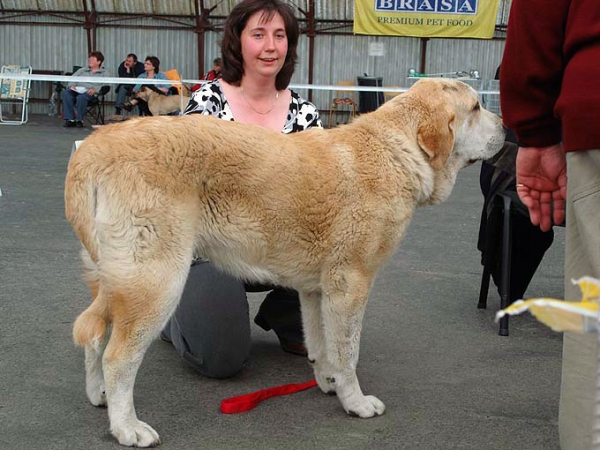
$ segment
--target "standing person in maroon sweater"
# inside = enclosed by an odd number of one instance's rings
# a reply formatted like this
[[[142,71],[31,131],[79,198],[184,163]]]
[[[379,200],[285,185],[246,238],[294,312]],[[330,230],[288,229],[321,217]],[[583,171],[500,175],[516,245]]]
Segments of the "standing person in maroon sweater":
[[[565,294],[566,300],[579,300],[582,296],[570,281],[586,275],[600,278],[600,3],[596,0],[512,0],[505,51],[501,67],[501,105],[505,124],[516,131],[519,142],[517,161],[517,190],[522,201],[529,209],[532,223],[545,230],[564,220],[566,211]],[[563,362],[559,422],[560,441],[562,450],[591,450],[596,384],[597,339],[594,334],[565,333],[563,344]]]

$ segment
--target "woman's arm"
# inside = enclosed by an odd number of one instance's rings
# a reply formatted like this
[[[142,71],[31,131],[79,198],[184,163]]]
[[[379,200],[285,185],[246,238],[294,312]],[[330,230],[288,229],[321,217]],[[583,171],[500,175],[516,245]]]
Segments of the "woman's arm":
[[[141,82],[140,84],[136,84],[133,88],[133,93],[137,93],[141,88],[142,86]],[[136,78],[142,79],[146,79],[147,77],[146,73],[142,73]]]
[[[155,85],[159,90],[166,94],[167,94],[171,86],[171,84],[158,84],[156,85]],[[160,72],[156,74],[155,73],[154,79],[161,80],[168,80],[168,79],[164,73]]]

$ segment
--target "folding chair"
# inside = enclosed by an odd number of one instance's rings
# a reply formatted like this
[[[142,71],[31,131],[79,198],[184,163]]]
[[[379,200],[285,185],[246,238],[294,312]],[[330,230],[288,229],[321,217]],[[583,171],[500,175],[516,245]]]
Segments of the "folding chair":
[[[104,125],[105,121],[105,98],[110,90],[110,85],[106,85],[101,87],[100,91],[93,96],[88,102],[85,115],[85,121],[89,122],[92,125]]]
[[[334,113],[337,120],[338,107],[342,107],[347,106],[349,109],[349,113],[352,118],[354,118],[356,114],[357,104],[354,91],[348,90],[340,89],[335,92],[335,96],[332,101],[329,111],[328,124],[328,128],[331,128],[332,120]],[[352,86],[355,84],[351,81],[339,81],[337,86]],[[338,125],[334,122],[334,126]]]
[[[1,74],[19,74],[28,75],[32,73],[32,66],[3,65],[0,74],[0,123],[10,125],[20,125],[28,122],[28,103],[31,80],[2,79]],[[21,105],[21,116],[20,120],[11,120],[4,117],[2,110],[5,105],[9,105],[14,107],[17,105]]]
[[[179,73],[177,69],[174,68],[163,72],[167,79],[171,81],[181,81],[181,78]],[[181,94],[182,86],[181,84],[171,84],[171,88],[173,88],[177,91],[176,94],[179,95]]]

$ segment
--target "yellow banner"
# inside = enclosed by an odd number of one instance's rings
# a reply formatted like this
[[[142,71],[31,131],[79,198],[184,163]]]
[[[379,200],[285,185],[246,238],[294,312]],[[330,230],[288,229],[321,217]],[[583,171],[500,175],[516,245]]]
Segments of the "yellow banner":
[[[422,37],[444,37],[479,38],[488,39],[493,37],[499,0],[355,0],[355,6],[354,33],[372,35],[388,35]]]

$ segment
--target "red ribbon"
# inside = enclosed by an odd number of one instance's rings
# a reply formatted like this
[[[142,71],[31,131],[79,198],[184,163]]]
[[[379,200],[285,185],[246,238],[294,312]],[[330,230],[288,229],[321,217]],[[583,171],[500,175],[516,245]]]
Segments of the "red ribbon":
[[[262,401],[272,397],[291,394],[305,390],[317,386],[316,380],[310,380],[312,381],[296,384],[290,384],[264,389],[248,394],[229,398],[222,401],[221,406],[221,412],[227,414],[233,414],[248,411],[256,407]]]

